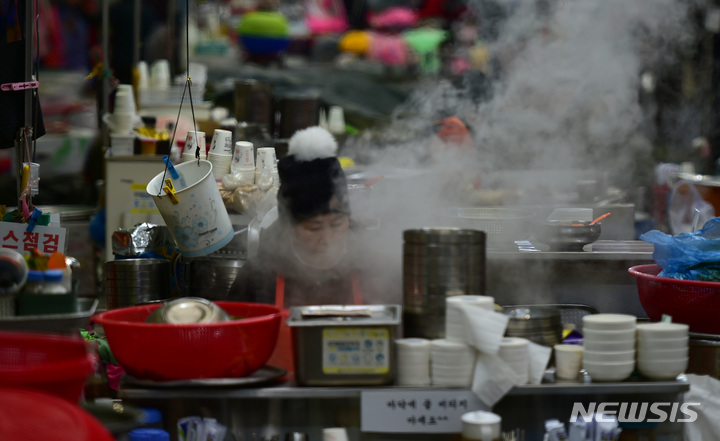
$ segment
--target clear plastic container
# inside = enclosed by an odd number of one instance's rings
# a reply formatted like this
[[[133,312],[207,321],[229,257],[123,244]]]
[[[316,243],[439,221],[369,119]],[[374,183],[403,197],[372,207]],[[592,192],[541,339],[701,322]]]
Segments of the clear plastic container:
[[[68,294],[69,291],[63,281],[63,272],[60,270],[47,270],[44,274],[44,284],[42,294]]]
[[[44,289],[44,273],[41,271],[33,270],[28,271],[27,279],[24,286],[23,291],[24,294],[42,294]]]

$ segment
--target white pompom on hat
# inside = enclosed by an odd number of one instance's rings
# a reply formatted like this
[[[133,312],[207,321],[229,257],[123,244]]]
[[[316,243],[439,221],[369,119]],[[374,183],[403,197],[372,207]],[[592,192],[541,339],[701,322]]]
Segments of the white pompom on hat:
[[[338,147],[335,139],[329,131],[319,126],[315,126],[297,131],[289,140],[288,154],[293,155],[297,161],[308,161],[336,156]]]

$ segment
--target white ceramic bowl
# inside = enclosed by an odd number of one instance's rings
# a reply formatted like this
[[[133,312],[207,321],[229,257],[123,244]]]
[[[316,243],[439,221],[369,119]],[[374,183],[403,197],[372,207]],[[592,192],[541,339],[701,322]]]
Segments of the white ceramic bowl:
[[[632,373],[635,368],[635,364],[634,360],[630,362],[619,362],[614,363],[606,362],[590,362],[583,358],[583,367],[590,376],[593,381],[621,381],[627,379]]]
[[[637,356],[638,361],[642,360],[646,361],[659,360],[671,360],[688,358],[689,354],[689,347],[683,347],[685,348],[663,349],[638,349]]]
[[[688,358],[680,358],[682,359],[670,360],[656,360],[648,361],[638,360],[638,369],[642,375],[655,380],[670,380],[675,378],[680,374],[684,372],[688,364]]]
[[[636,343],[634,339],[621,340],[617,341],[606,341],[590,339],[590,340],[583,340],[583,346],[585,350],[615,352],[627,351],[635,349]]]
[[[635,350],[617,352],[599,351],[594,351],[584,350],[584,359],[590,362],[634,362],[635,358]]]
[[[669,339],[676,339],[686,337],[688,336],[689,326],[685,324],[677,323],[669,323],[657,322],[655,323],[644,323],[637,326],[637,330],[638,338]]]
[[[584,341],[592,340],[602,342],[613,342],[631,340],[635,340],[636,333],[635,329],[611,330],[584,329],[583,330]]]
[[[637,344],[638,349],[642,348],[645,349],[672,349],[688,347],[689,343],[689,336],[679,338],[669,339],[661,339],[639,336],[638,335]]]
[[[591,314],[583,317],[583,329],[586,330],[590,329],[601,330],[626,330],[635,329],[637,320],[636,316],[625,314]]]

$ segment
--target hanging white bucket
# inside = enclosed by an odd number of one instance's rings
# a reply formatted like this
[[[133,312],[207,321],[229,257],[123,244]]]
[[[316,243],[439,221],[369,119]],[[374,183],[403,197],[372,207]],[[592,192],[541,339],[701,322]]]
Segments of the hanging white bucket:
[[[162,216],[182,255],[189,257],[206,255],[218,250],[226,245],[233,239],[234,233],[232,225],[212,172],[212,164],[205,160],[180,163],[174,167],[180,177],[172,179],[175,202],[163,189],[166,180],[171,178],[170,170],[158,174],[147,185],[146,190],[153,198]]]

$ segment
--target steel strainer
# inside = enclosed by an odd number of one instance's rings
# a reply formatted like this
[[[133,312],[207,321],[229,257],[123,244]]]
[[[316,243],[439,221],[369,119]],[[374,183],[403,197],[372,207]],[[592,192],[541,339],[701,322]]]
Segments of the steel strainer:
[[[506,249],[515,247],[515,241],[527,239],[531,236],[531,222],[535,213],[527,210],[492,207],[468,207],[464,208],[453,208],[445,209],[442,213],[443,220],[451,222],[454,226],[485,231],[487,235],[487,248],[492,249]]]

